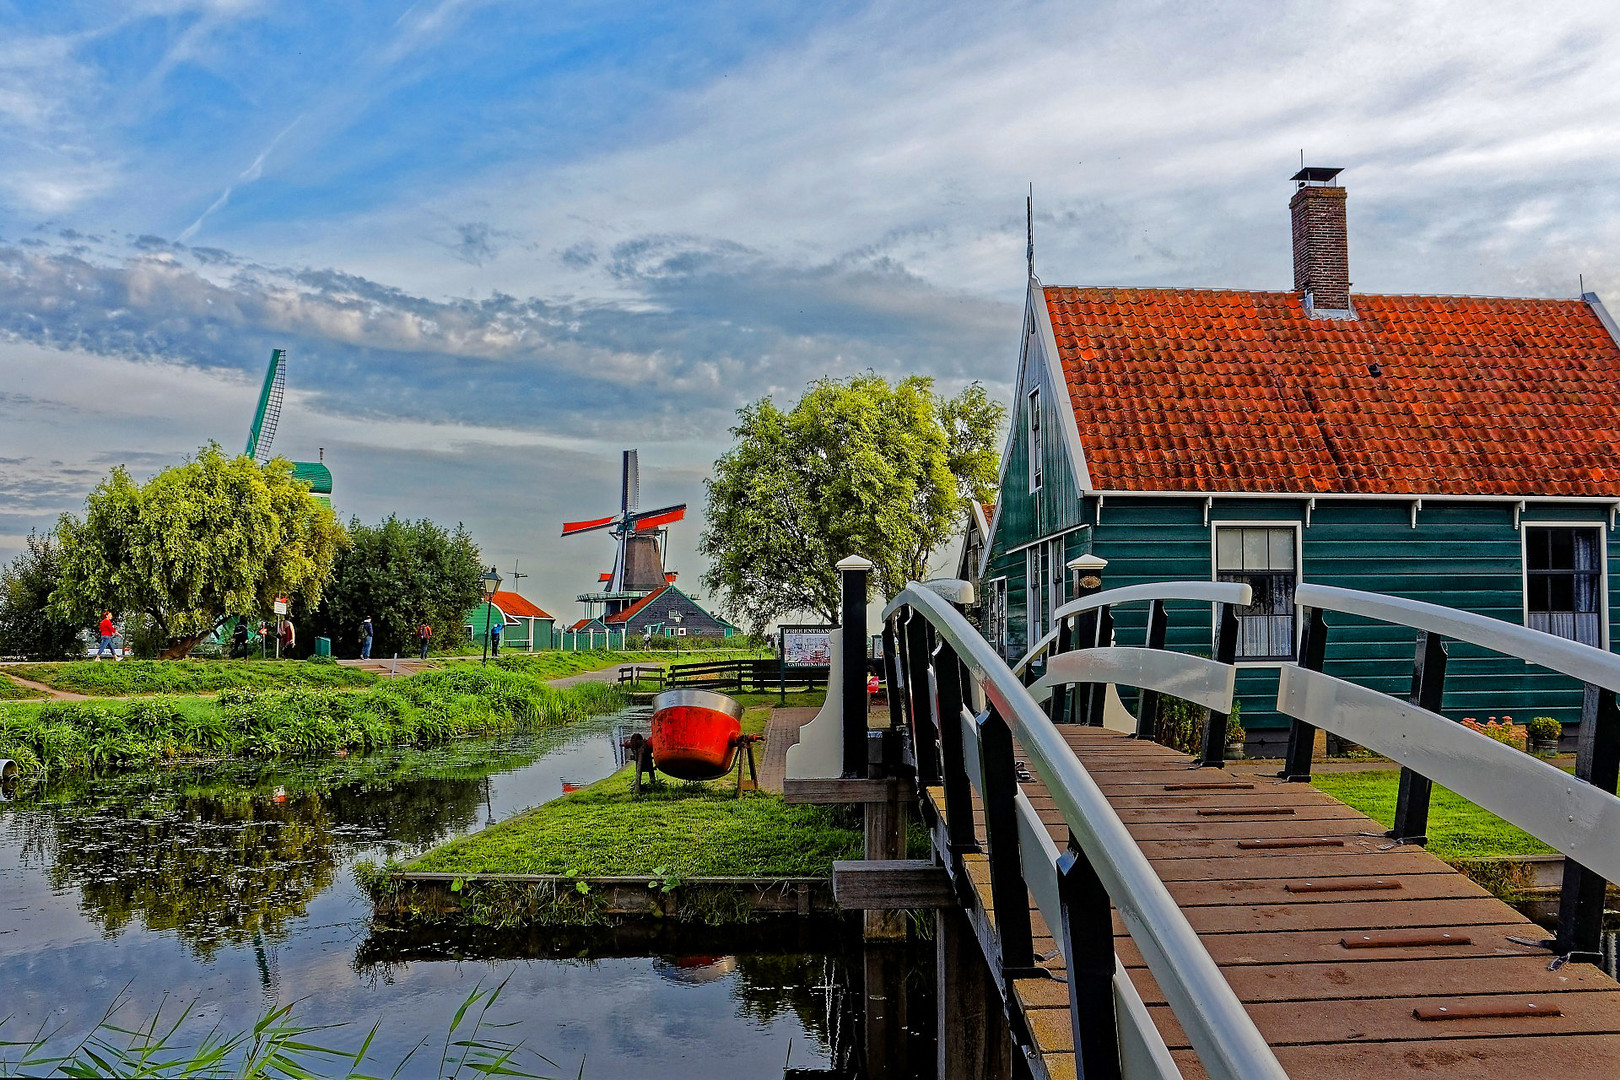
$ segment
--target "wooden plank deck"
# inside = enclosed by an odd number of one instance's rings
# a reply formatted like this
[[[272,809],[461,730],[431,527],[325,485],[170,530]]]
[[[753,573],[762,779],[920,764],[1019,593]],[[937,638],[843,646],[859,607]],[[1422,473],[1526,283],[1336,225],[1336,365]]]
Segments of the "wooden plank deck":
[[[1065,738],[1115,807],[1288,1072],[1293,1078],[1443,1076],[1451,1080],[1490,1080],[1543,1074],[1565,1080],[1620,1077],[1620,986],[1592,965],[1571,963],[1552,972],[1548,952],[1509,939],[1542,940],[1546,932],[1419,847],[1389,847],[1382,826],[1312,788],[1211,769],[1191,771],[1185,754],[1099,728],[1063,727]],[[1075,1076],[1066,984],[1053,977],[1016,980],[1014,991],[1047,1074],[1058,1080]],[[1187,1079],[1205,1075],[1138,951],[1116,917],[1116,950]],[[1022,785],[1061,850],[1068,832],[1039,779]],[[1064,974],[1050,930],[1031,903],[1038,955],[1055,976]],[[1422,1020],[1413,1010],[1445,1007],[1446,1015],[1532,1006],[1531,1016]],[[966,864],[977,898],[994,923],[987,866],[980,855]],[[1384,940],[1402,934],[1441,942],[1415,945]],[[1320,842],[1320,846],[1268,848],[1267,841]],[[1235,785],[1217,790],[1180,787],[1190,783]],[[940,792],[927,792],[936,813],[943,812]]]

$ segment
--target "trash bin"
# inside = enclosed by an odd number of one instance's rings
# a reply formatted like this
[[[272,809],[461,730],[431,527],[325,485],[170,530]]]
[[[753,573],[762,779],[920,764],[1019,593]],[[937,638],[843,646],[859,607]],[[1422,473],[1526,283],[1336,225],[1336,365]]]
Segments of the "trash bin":
[[[314,655],[328,658],[331,654],[331,642],[329,638],[325,637],[316,637],[315,642]]]

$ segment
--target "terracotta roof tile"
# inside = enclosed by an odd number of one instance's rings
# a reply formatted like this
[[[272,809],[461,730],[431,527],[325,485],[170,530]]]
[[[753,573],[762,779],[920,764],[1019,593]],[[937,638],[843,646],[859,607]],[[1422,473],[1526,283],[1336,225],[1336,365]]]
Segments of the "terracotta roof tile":
[[[1347,492],[1375,494],[1620,495],[1620,349],[1583,301],[1427,296],[1355,295],[1356,320],[1308,319],[1295,292],[1048,287],[1045,297],[1093,484],[1100,490]]]
[[[496,591],[492,598],[494,604],[509,617],[518,617],[551,619],[552,616],[517,593],[509,591]]]
[[[603,621],[607,624],[614,624],[627,621],[646,606],[672,586],[666,585],[648,594],[629,606],[605,617]]]

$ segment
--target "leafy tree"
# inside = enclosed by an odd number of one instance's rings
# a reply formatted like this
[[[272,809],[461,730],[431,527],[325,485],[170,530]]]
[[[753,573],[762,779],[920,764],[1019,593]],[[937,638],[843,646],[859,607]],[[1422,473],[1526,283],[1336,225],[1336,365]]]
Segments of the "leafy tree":
[[[416,629],[424,620],[434,627],[436,639],[459,630],[466,614],[482,601],[482,559],[480,550],[460,523],[452,533],[428,519],[411,522],[392,515],[374,527],[352,518],[349,527],[350,547],[338,558],[333,579],[315,621],[315,631],[358,650],[358,627],[369,614],[375,630],[374,656],[413,650]]]
[[[860,554],[875,563],[874,584],[891,597],[909,581],[926,577],[930,561],[961,525],[970,499],[989,499],[995,490],[999,461],[994,448],[1005,408],[975,383],[948,400],[935,393],[931,379],[911,376],[893,385],[871,372],[845,380],[816,380],[789,412],[766,397],[739,410],[733,447],[715,463],[715,477],[707,483],[707,525],[699,550],[711,561],[703,584],[722,593],[729,608],[756,631],[773,619],[807,611],[836,622],[840,590],[835,563],[849,554]]]
[[[82,654],[79,634],[86,620],[64,618],[52,612],[48,605],[51,594],[60,583],[62,575],[61,549],[48,534],[43,537],[31,532],[26,541],[26,548],[0,574],[0,654],[25,656],[40,659],[58,659]]]
[[[143,620],[163,659],[182,657],[233,613],[269,613],[277,596],[291,596],[296,610],[313,610],[347,539],[330,508],[309,494],[309,484],[293,479],[291,463],[278,458],[263,466],[246,456],[228,457],[212,442],[191,460],[162,471],[143,485],[137,485],[121,465],[88,496],[84,521],[63,514],[56,533],[62,554],[62,582],[52,595],[52,610],[60,619],[89,620],[103,608]]]

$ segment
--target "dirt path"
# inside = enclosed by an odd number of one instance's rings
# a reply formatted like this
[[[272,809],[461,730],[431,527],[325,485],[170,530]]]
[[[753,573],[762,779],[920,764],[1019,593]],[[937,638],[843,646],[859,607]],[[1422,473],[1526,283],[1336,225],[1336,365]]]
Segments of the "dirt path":
[[[89,696],[56,689],[44,684],[6,673],[0,672],[4,677],[17,684],[38,691],[43,692],[48,699],[56,700],[75,701],[89,700]]]

